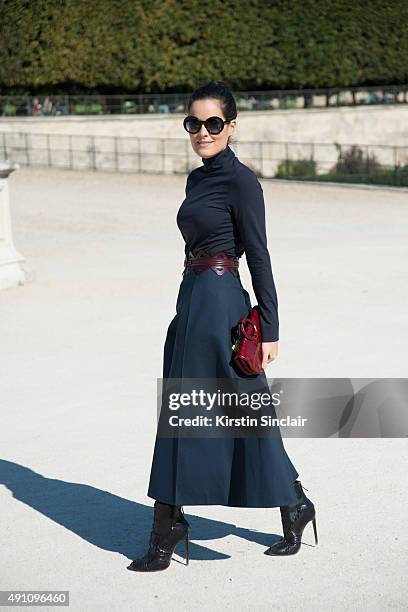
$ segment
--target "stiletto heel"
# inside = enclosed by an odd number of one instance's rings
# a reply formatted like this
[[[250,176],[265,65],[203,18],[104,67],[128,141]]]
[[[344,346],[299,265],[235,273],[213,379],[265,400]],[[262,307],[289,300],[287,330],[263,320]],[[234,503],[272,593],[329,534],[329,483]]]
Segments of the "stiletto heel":
[[[189,563],[189,531],[188,529],[186,534],[185,541],[185,547],[186,565],[190,564]]]
[[[301,482],[297,480],[293,483],[298,503],[292,506],[284,506],[280,507],[281,516],[284,535],[282,538],[270,546],[264,553],[267,555],[288,555],[295,554],[300,550],[302,536],[304,529],[309,522],[312,521],[315,535],[315,544],[318,543],[314,503],[305,495]]]
[[[318,544],[318,540],[316,524],[316,518],[313,518],[313,526],[315,539],[315,543],[316,545]]]

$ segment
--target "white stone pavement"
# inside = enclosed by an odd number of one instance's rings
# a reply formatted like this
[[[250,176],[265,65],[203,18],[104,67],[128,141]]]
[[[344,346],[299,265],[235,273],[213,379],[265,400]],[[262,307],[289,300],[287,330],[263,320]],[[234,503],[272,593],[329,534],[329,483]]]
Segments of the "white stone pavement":
[[[281,531],[279,510],[189,506],[184,509],[192,526],[189,567],[178,554],[167,571],[144,575],[127,571],[128,561],[146,550],[154,502],[146,496],[156,421],[156,378],[161,376],[163,343],[168,323],[173,318],[183,259],[183,241],[174,220],[184,194],[185,177],[121,175],[22,168],[10,177],[10,195],[15,245],[27,260],[27,284],[0,292],[0,528],[1,534],[0,589],[70,590],[71,611],[189,610],[402,610],[407,608],[408,539],[405,524],[408,498],[407,475],[407,439],[285,439],[285,445],[317,509],[318,547],[314,547],[312,526],[307,525],[300,554],[282,559],[264,556],[263,551]],[[267,376],[326,377],[407,377],[407,332],[408,193],[389,190],[264,182],[270,250],[280,303],[281,335],[278,360],[268,368]],[[242,278],[253,299],[249,273],[242,264]]]

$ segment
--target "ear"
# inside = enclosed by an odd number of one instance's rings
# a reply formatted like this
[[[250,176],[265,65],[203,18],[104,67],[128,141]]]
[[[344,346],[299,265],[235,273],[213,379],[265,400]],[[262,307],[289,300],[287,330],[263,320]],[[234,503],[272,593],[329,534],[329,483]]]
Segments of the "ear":
[[[229,130],[229,135],[230,133],[231,135],[236,127],[237,121],[236,119],[232,119],[228,126]]]

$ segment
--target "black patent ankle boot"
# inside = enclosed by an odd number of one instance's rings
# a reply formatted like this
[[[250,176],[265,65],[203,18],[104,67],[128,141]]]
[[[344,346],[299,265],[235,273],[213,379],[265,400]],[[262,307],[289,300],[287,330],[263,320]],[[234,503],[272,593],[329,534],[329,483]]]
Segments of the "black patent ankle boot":
[[[316,545],[318,542],[316,524],[316,517],[315,508],[313,502],[307,498],[304,492],[300,481],[296,480],[294,483],[294,487],[297,499],[299,500],[297,504],[293,506],[285,506],[280,508],[284,536],[264,552],[264,554],[271,555],[288,555],[295,554],[299,551],[301,544],[301,540],[304,528],[312,520]]]
[[[163,570],[169,567],[174,550],[179,542],[184,539],[185,543],[186,566],[189,562],[189,552],[188,548],[189,528],[190,526],[184,515],[181,506],[177,506],[166,504],[156,501],[154,505],[154,514],[152,530],[151,530],[148,549],[144,556],[134,561],[126,568],[133,571],[142,571],[146,572]]]

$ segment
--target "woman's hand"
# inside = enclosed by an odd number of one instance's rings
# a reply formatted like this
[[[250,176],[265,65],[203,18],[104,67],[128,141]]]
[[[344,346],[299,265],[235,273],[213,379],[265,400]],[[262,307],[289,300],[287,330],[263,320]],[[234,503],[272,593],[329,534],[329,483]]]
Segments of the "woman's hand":
[[[277,358],[278,352],[278,341],[273,342],[262,342],[262,353],[263,357],[262,362],[262,369],[265,370],[267,365],[268,364]]]

